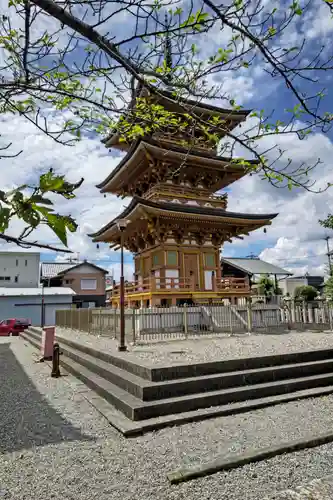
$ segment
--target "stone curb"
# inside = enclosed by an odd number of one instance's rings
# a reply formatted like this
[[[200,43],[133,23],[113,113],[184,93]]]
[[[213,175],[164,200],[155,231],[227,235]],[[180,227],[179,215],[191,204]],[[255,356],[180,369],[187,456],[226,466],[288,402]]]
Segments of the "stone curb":
[[[261,450],[253,450],[246,453],[237,455],[235,454],[218,458],[216,460],[187,469],[183,468],[168,473],[167,477],[171,484],[175,484],[210,475],[215,473],[240,467],[247,464],[269,459],[276,456],[322,445],[333,442],[333,433],[328,433],[309,438],[310,439],[297,440],[271,447],[268,447]]]

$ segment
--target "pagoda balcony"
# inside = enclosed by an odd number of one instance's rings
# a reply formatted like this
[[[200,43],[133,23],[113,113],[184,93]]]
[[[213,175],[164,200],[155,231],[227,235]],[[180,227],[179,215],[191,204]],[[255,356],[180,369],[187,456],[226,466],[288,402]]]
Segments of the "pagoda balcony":
[[[212,287],[207,290],[195,283],[194,277],[186,278],[164,278],[152,276],[139,281],[125,282],[125,301],[128,297],[132,300],[148,294],[160,293],[165,293],[166,296],[174,294],[175,295],[182,293],[194,294],[211,292],[220,296],[241,295],[247,295],[251,293],[249,281],[247,278],[239,278],[231,277],[217,278],[213,277],[212,283]],[[120,298],[120,285],[116,283],[110,292],[110,301]]]
[[[215,208],[226,209],[227,207],[227,201],[228,197],[226,193],[221,195],[213,194],[203,188],[190,188],[187,186],[168,184],[163,184],[149,189],[149,190],[144,193],[143,198],[154,201],[172,201],[175,199],[182,204],[193,204],[193,202],[200,206],[210,206]]]

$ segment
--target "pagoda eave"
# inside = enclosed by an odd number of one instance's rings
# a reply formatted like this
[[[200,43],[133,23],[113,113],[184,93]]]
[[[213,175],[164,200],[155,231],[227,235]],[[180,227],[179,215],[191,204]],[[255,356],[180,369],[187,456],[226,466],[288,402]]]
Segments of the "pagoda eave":
[[[124,186],[132,182],[137,183],[140,176],[144,175],[149,169],[154,168],[154,162],[160,161],[169,163],[177,168],[180,164],[182,169],[203,169],[204,166],[206,173],[215,172],[219,174],[219,180],[212,191],[217,191],[246,175],[246,168],[241,165],[237,165],[237,158],[217,157],[205,152],[192,148],[190,149],[173,144],[167,147],[163,147],[156,141],[152,139],[140,139],[133,144],[130,150],[106,179],[97,185],[102,193],[110,192],[115,194],[119,194]],[[249,160],[250,165],[256,165],[259,163],[255,160]]]
[[[247,233],[263,226],[271,224],[271,220],[275,218],[278,214],[265,214],[255,215],[231,212],[214,208],[179,205],[175,203],[162,202],[154,202],[144,199],[135,197],[126,209],[115,219],[95,233],[89,235],[96,242],[113,242],[119,240],[120,236],[120,231],[117,226],[118,219],[124,219],[128,221],[128,225],[126,231],[128,233],[135,229],[142,220],[145,220],[144,224],[157,218],[176,222],[184,227],[197,224],[210,229],[212,232],[214,228],[233,227],[237,227],[238,231],[235,232],[234,236]]]

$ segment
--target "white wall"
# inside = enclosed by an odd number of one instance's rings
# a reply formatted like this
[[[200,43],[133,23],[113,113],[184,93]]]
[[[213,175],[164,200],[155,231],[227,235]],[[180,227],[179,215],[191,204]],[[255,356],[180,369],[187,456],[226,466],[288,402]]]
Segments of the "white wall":
[[[40,254],[35,252],[0,252],[0,287],[20,288],[31,287],[38,287],[39,283]]]
[[[279,280],[278,285],[281,289],[283,293],[285,296],[288,292],[290,296],[290,297],[294,297],[294,293],[297,287],[305,285],[307,285],[307,281],[306,278],[300,278],[296,279],[290,278],[286,278],[288,279]]]
[[[0,320],[12,318],[23,318],[31,320],[32,325],[37,326],[41,326],[42,302],[42,296],[20,295],[18,296],[2,296],[0,300]],[[72,295],[61,295],[44,295],[45,310],[44,315],[45,326],[51,326],[55,325],[55,312],[59,309],[68,309],[72,307]]]

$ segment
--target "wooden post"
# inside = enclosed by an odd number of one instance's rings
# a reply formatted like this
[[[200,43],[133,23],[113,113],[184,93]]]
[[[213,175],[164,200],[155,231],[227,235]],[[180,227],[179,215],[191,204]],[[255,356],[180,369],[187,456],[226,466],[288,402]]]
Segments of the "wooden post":
[[[292,324],[296,322],[295,306],[295,302],[293,301],[291,301],[291,322]]]
[[[313,309],[311,305],[309,303],[308,306],[308,315],[309,323],[313,323],[314,320],[313,315]]]
[[[233,334],[233,330],[232,317],[231,303],[227,306],[229,310],[229,317],[230,327],[230,331],[231,335]]]
[[[333,331],[332,312],[332,311],[330,307],[329,308],[330,304],[328,302],[327,309],[327,313],[329,318],[330,330]]]
[[[156,288],[156,281],[154,273],[154,271],[151,272],[150,281],[150,292],[154,292]]]
[[[212,273],[212,291],[216,292],[217,289],[216,280],[215,272],[213,270]]]
[[[252,309],[251,298],[247,298],[247,316],[248,332],[251,333],[252,333],[253,327],[253,322]]]
[[[190,270],[190,291],[194,292],[196,289],[195,277],[192,270],[191,272]]]
[[[187,304],[184,304],[183,311],[183,320],[184,330],[185,338],[189,337],[188,336],[188,323],[187,308]]]
[[[322,319],[322,323],[325,323],[326,321],[326,317],[324,305],[325,304],[321,303],[321,307]]]
[[[133,307],[132,312],[132,327],[133,343],[135,346],[136,340],[136,311]]]
[[[304,324],[307,323],[307,313],[306,304],[304,300],[303,302],[303,306],[302,310],[303,322]]]

